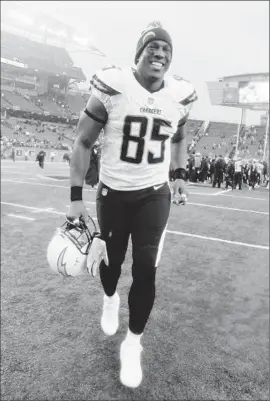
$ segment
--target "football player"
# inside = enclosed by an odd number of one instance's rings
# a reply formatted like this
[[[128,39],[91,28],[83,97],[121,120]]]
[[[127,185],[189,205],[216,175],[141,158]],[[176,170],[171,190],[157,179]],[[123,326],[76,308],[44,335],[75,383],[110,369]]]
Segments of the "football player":
[[[46,152],[42,150],[37,154],[36,159],[37,162],[38,160],[39,166],[40,168],[44,169],[44,161],[46,154]]]
[[[120,360],[121,364],[120,377],[122,384],[134,388],[140,385],[142,379],[141,358],[141,338],[154,303],[156,271],[161,255],[171,203],[171,192],[168,184],[170,161],[174,170],[173,199],[177,200],[186,194],[185,182],[186,178],[186,149],[185,126],[192,103],[198,98],[191,83],[177,76],[164,76],[171,64],[173,51],[172,39],[167,31],[159,24],[149,25],[141,35],[137,45],[135,57],[135,68],[122,69],[115,67],[105,68],[94,75],[91,82],[91,95],[80,118],[77,129],[77,138],[73,149],[70,172],[71,194],[71,202],[67,218],[72,221],[81,217],[87,222],[88,213],[83,202],[82,189],[85,175],[89,165],[90,152],[102,129],[104,129],[100,166],[100,181],[96,198],[97,215],[102,239],[105,243],[109,262],[107,267],[103,259],[100,265],[100,277],[104,291],[101,327],[106,335],[113,335],[118,329],[118,316],[120,301],[117,287],[130,236],[132,241],[132,283],[128,297],[129,311],[129,325],[126,337],[120,347]]]

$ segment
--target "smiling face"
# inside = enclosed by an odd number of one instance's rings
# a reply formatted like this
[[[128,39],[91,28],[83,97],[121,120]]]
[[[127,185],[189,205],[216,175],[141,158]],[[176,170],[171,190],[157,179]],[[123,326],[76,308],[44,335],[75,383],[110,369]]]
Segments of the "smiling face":
[[[149,43],[144,49],[139,58],[137,65],[137,69],[138,73],[146,78],[154,78],[163,80],[164,75],[168,70],[170,66],[172,58],[172,50],[169,44],[161,40],[154,40]]]

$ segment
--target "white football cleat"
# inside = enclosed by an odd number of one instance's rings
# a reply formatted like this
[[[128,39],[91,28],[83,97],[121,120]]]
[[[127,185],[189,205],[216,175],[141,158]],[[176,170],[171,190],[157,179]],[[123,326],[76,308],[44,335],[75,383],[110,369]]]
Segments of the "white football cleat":
[[[120,363],[121,361],[120,379],[121,383],[126,386],[131,388],[135,388],[139,386],[142,380],[141,358],[141,353],[143,349],[139,342],[132,342],[128,340],[124,340],[121,345],[120,350]]]
[[[103,301],[103,308],[101,320],[101,325],[102,329],[105,334],[110,336],[115,334],[118,328],[119,324],[119,315],[120,299],[119,295],[116,291],[115,294],[111,297],[106,296],[106,294],[104,294]]]

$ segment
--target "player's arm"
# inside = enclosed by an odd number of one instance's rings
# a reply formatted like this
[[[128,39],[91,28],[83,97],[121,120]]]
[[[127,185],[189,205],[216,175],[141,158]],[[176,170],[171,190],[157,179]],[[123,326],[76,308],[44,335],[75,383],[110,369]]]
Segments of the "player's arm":
[[[91,150],[107,120],[107,112],[102,102],[93,96],[91,96],[88,101],[86,107],[79,120],[76,132],[77,137],[74,146],[71,158],[70,169],[70,183],[71,187],[83,187],[84,179],[89,167]]]
[[[172,138],[171,149],[171,163],[174,171],[175,170],[180,168],[185,170],[186,168],[187,147],[186,142],[186,130],[185,123],[187,119],[186,117],[185,120],[179,122],[178,127],[176,132],[173,136]]]
[[[172,139],[171,148],[171,163],[173,168],[175,172],[175,179],[181,179],[186,180],[186,163],[187,155],[186,132],[186,123],[193,104],[197,99],[197,94],[195,90],[191,84],[183,80],[182,83],[182,91],[186,91],[186,97],[179,102],[182,108],[181,111],[185,113],[181,119],[178,124],[177,130]]]
[[[186,204],[188,194],[185,187],[186,175],[186,156],[187,152],[186,139],[186,133],[185,124],[187,117],[186,117],[185,121],[179,122],[177,130],[172,139],[171,148],[171,164],[174,171],[173,175],[175,180],[172,187],[173,189],[173,203],[180,204]]]

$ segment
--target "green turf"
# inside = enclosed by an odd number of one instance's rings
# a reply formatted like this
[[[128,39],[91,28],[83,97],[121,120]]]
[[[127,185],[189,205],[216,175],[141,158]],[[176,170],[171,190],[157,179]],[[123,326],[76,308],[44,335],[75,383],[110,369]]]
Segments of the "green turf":
[[[1,234],[2,247],[1,268],[1,396],[2,400],[154,400],[268,400],[268,368],[269,260],[268,251],[189,237],[167,234],[162,259],[157,275],[157,293],[156,302],[142,340],[144,350],[142,355],[144,378],[140,387],[134,391],[119,384],[119,348],[127,329],[128,316],[127,299],[131,279],[130,270],[131,261],[129,249],[119,284],[121,303],[119,332],[115,336],[107,338],[102,332],[99,324],[103,293],[99,279],[88,276],[66,279],[50,273],[46,260],[46,247],[55,227],[63,222],[63,216],[2,205]],[[172,208],[168,229],[260,245],[268,245],[268,216],[188,205]],[[1,178],[33,182],[30,184],[2,182],[2,201],[66,212],[68,203],[68,189],[34,185],[35,183],[68,186],[67,182],[43,180],[30,181],[38,170],[28,163],[7,164]],[[246,190],[235,192],[235,197],[190,195],[190,202],[256,210],[268,212],[267,191],[250,192]],[[56,175],[61,168],[65,177],[67,172],[63,165],[52,164],[41,174]],[[8,217],[9,213],[36,217],[35,222]],[[85,199],[94,202],[95,192],[87,192]],[[196,191],[218,192],[209,188],[196,188]],[[266,200],[244,199],[240,196],[260,197]],[[95,205],[88,205],[91,212],[95,216]]]

